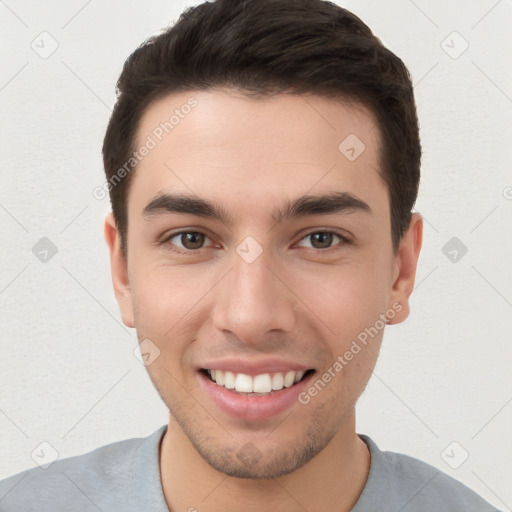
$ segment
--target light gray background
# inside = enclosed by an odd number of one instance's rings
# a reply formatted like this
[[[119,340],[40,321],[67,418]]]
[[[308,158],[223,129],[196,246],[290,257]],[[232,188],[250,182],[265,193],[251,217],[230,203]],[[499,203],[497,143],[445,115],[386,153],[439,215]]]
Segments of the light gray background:
[[[0,328],[1,346],[0,399],[0,479],[36,465],[30,454],[43,442],[49,443],[61,458],[86,452],[104,444],[131,437],[146,436],[168,420],[166,410],[134,353],[136,334],[122,324],[112,289],[108,253],[103,237],[103,221],[110,203],[93,198],[92,190],[104,182],[101,157],[102,138],[115,98],[115,83],[125,58],[145,39],[176,19],[185,6],[200,3],[163,0],[39,2],[0,0],[0,103],[2,156],[0,178]],[[388,327],[375,374],[359,402],[357,431],[371,436],[384,449],[406,453],[426,461],[459,479],[503,511],[512,508],[510,424],[512,419],[511,346],[512,277],[511,272],[512,193],[511,156],[512,69],[510,65],[512,1],[338,1],[354,12],[409,66],[415,84],[423,148],[422,182],[417,208],[425,217],[424,243],[410,317],[404,325]],[[48,237],[59,251],[44,264],[31,251],[42,237]],[[441,249],[454,236],[468,248],[467,253],[453,263]],[[52,38],[58,42],[58,49],[45,60],[36,53],[51,50]],[[448,466],[462,459],[466,449],[470,456],[457,470]]]

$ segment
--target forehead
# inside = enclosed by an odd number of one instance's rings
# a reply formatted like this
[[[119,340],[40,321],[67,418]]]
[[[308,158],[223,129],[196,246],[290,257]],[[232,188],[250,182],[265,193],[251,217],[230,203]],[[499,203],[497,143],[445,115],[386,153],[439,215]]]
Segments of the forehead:
[[[368,202],[381,204],[382,208],[387,208],[387,190],[380,174],[380,148],[379,131],[373,114],[359,104],[346,103],[313,95],[280,94],[260,99],[252,99],[231,90],[190,91],[169,95],[150,104],[140,120],[136,138],[136,148],[149,147],[137,165],[130,190],[129,209],[133,205],[139,212],[158,192],[182,192],[239,204],[239,208],[263,206],[265,199],[277,201],[279,197],[288,197],[337,190],[350,192]]]

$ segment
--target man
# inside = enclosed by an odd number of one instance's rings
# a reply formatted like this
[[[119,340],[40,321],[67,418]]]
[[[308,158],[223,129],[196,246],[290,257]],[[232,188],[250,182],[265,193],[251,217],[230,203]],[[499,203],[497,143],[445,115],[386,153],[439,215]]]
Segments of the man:
[[[411,213],[417,194],[421,151],[412,85],[403,62],[384,47],[359,18],[334,4],[318,0],[220,0],[187,10],[174,27],[140,46],[127,60],[118,83],[118,99],[104,139],[103,156],[113,212],[106,217],[105,237],[110,250],[113,285],[124,323],[136,330],[150,377],[170,413],[169,423],[147,438],[127,440],[16,475],[0,483],[0,510],[281,511],[488,511],[497,510],[459,482],[423,462],[404,455],[380,451],[373,440],[355,431],[355,405],[370,377],[378,355],[385,326],[406,320],[422,238],[422,217]]]

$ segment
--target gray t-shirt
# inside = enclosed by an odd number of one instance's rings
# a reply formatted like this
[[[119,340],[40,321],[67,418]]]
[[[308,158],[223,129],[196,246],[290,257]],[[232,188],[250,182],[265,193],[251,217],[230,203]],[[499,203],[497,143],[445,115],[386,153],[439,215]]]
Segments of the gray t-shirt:
[[[56,461],[45,469],[38,467],[20,473],[0,481],[0,512],[94,512],[141,512],[168,512],[161,485],[159,467],[159,443],[168,426],[164,425],[148,437],[120,441],[96,449],[88,453]],[[498,511],[466,486],[430,465],[406,455],[380,450],[372,439],[365,435],[358,435],[369,447],[371,458],[370,472],[365,486],[352,512],[496,512]],[[200,510],[199,503],[190,505]]]

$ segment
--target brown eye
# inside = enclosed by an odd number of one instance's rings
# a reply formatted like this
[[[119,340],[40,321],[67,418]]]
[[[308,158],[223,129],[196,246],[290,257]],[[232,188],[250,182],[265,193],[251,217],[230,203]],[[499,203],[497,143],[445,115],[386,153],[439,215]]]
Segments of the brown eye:
[[[180,235],[180,240],[183,246],[187,249],[192,250],[201,248],[201,247],[204,242],[205,235],[203,233],[195,232],[185,232]]]
[[[310,248],[317,249],[329,249],[333,246],[333,242],[335,242],[337,237],[340,242],[336,245],[343,245],[349,241],[346,238],[340,234],[334,232],[326,231],[319,231],[310,233],[304,237],[301,241],[308,240],[310,241]]]
[[[193,231],[183,231],[171,234],[162,242],[167,245],[170,250],[177,253],[184,254],[196,251],[203,248],[205,241],[208,237],[205,233]]]
[[[309,234],[311,242],[312,240],[312,245],[316,248],[322,249],[323,248],[327,248],[331,246],[333,239],[333,233],[328,233],[321,232],[317,233]]]

